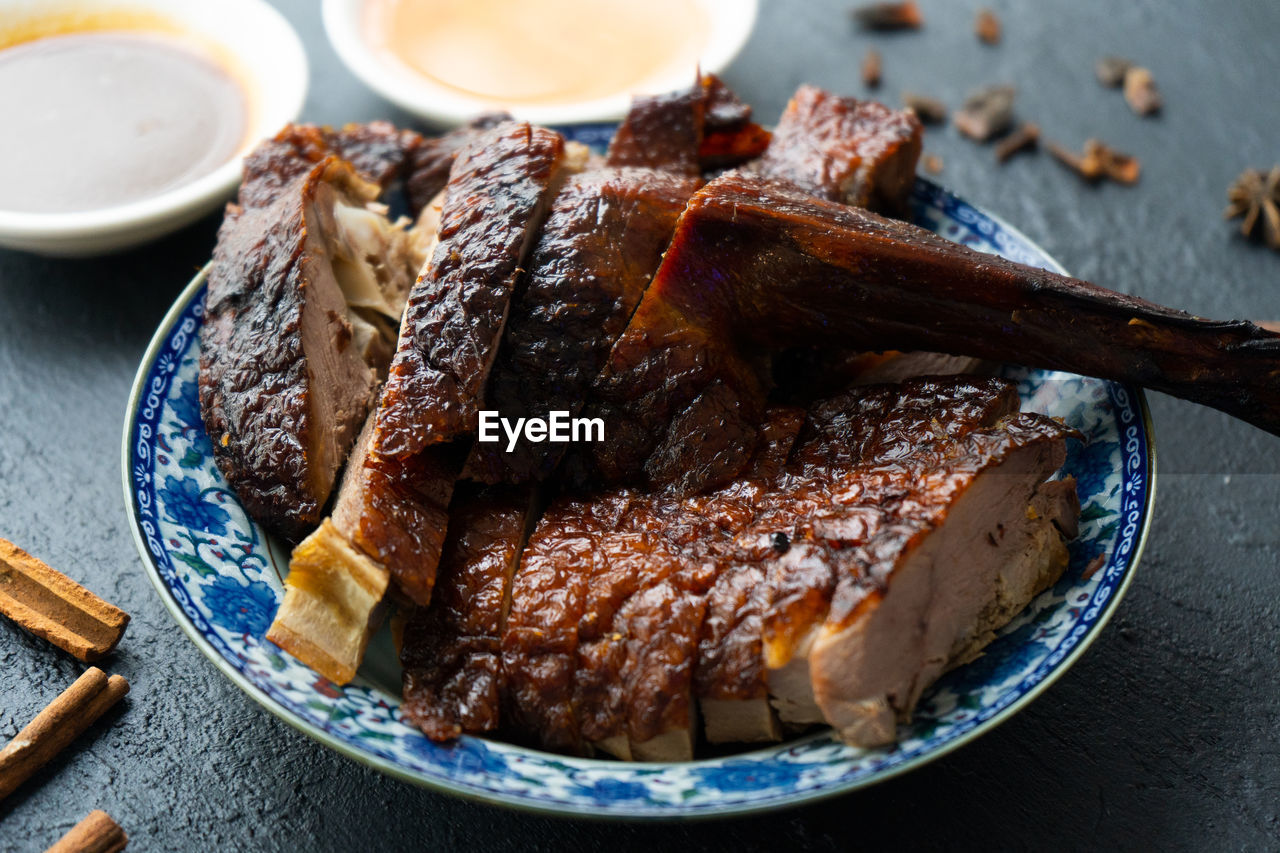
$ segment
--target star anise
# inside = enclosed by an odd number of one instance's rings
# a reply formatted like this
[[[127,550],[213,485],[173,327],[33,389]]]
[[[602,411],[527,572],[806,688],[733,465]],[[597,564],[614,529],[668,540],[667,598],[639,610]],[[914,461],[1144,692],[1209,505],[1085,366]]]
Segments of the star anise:
[[[1232,219],[1242,216],[1241,233],[1248,238],[1262,238],[1271,249],[1280,251],[1280,165],[1274,167],[1265,175],[1261,170],[1251,169],[1243,171],[1228,190],[1229,205],[1224,212],[1224,219]]]

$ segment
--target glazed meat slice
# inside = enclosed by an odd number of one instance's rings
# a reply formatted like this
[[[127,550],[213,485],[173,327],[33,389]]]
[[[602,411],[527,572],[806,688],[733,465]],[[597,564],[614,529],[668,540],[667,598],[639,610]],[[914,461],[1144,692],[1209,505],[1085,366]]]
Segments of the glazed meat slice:
[[[603,532],[612,530],[622,521],[634,496],[628,491],[581,500],[564,498],[549,507],[530,536],[512,582],[509,613],[502,639],[502,664],[506,682],[504,718],[513,734],[558,752],[584,753],[585,749],[574,708],[574,675],[576,670],[579,627],[584,615],[592,568],[605,557],[597,544]]]
[[[265,637],[338,685],[353,679],[370,638],[381,622],[383,596],[392,580],[404,598],[422,606],[430,601],[449,520],[449,505],[464,451],[447,444],[433,447],[409,460],[380,461],[370,457],[374,414],[368,416],[346,465],[332,515],[293,549],[285,582],[285,596]]]
[[[448,535],[439,567],[434,597],[429,608],[416,608],[406,625],[401,656],[404,673],[404,716],[434,740],[449,740],[463,733],[478,733],[498,730],[501,720],[501,640],[507,605],[507,592],[533,516],[532,494],[527,490],[489,490],[459,495],[452,506]]]
[[[776,731],[760,677],[759,614],[747,614],[730,599],[737,592],[726,585],[713,589],[732,539],[753,518],[755,503],[778,474],[803,417],[799,410],[785,409],[773,413],[764,429],[770,440],[750,472],[732,485],[710,495],[687,498],[622,489],[586,498],[560,498],[549,507],[535,530],[512,585],[510,618],[504,641],[504,660],[519,730],[548,748],[576,752],[598,749],[623,758],[643,760],[685,760],[691,757],[697,734],[697,698],[755,700],[761,727]],[[750,658],[749,641],[737,642],[737,636],[755,626],[753,681],[739,692],[744,675],[728,672],[732,662]],[[743,724],[721,721],[738,709],[727,701],[713,709],[707,724],[755,740]],[[722,648],[722,639],[737,646],[724,656],[710,657],[695,679],[701,649]]]
[[[229,205],[211,265],[201,340],[200,390],[202,411],[219,467],[251,516],[284,537],[297,540],[318,523],[337,473],[367,413],[392,350],[395,326],[416,268],[405,231],[389,222],[374,202],[380,189],[358,176],[348,163],[329,153],[314,162],[298,154],[300,138],[314,139],[314,129],[288,128],[249,158],[239,205]]]
[[[422,607],[430,601],[448,525],[450,501],[467,449],[453,444],[438,445],[405,460],[381,458],[371,451],[376,412],[370,416],[352,454],[333,511],[333,524],[354,546],[387,568],[399,591]]]
[[[709,170],[739,165],[759,156],[769,144],[770,133],[750,121],[751,108],[742,102],[715,75],[702,75],[689,89],[653,96],[637,96],[612,141],[607,156],[607,165],[644,167],[664,170],[696,178]]]
[[[768,565],[770,598],[763,629],[767,681],[784,721],[830,723],[848,743],[867,747],[893,741],[896,721],[907,720],[922,692],[949,668],[972,659],[1008,620],[1059,577],[1068,562],[1065,541],[1075,535],[1079,508],[1072,480],[1049,480],[1065,459],[1065,439],[1072,433],[1052,419],[1018,413],[1011,385],[997,380],[938,379],[858,389],[814,408],[776,496],[763,502],[756,526],[761,533],[782,526],[790,547]]]
[[[693,741],[691,679],[703,609],[702,598],[712,578],[710,566],[685,557],[669,537],[661,499],[625,489],[585,499],[563,498],[550,506],[531,536],[512,584],[510,613],[503,641],[503,660],[514,731],[548,749],[584,754],[594,747],[628,759],[675,760],[691,758]]]
[[[519,291],[514,298],[503,342],[487,389],[488,404],[505,418],[542,417],[557,409],[576,417],[617,336],[622,332],[660,262],[680,214],[699,181],[645,168],[602,168],[571,177],[553,203]],[[545,479],[558,463],[566,445],[557,443],[531,443],[522,437],[513,450],[504,442],[477,444],[468,465],[467,476],[486,482],[520,482]]]
[[[764,177],[780,180],[821,198],[895,214],[905,213],[922,145],[922,126],[912,111],[895,111],[877,102],[837,96],[808,84],[797,89],[774,132],[771,142],[755,166]]]
[[[707,595],[705,616],[699,639],[694,676],[694,691],[700,708],[705,736],[712,743],[767,741],[780,739],[781,730],[769,699],[764,672],[762,625],[771,597],[765,562],[790,548],[785,531],[771,530],[768,525],[752,527],[762,502],[779,490],[780,478],[806,417],[802,409],[772,408],[762,426],[762,446],[748,471],[706,499],[698,497],[683,500],[683,509],[689,513],[712,516],[723,536],[703,539],[698,544],[709,543],[717,571],[715,583]]]
[[[461,151],[452,167],[439,227],[439,239],[428,267],[413,288],[406,307],[400,338],[380,404],[374,439],[374,452],[381,457],[409,457],[429,446],[475,430],[477,414],[507,314],[519,269],[534,241],[545,210],[565,172],[565,146],[560,134],[524,123],[507,122],[482,133]]]
[[[726,174],[707,185],[691,199],[657,274],[623,335],[617,341],[594,392],[617,413],[605,433],[627,434],[630,453],[616,455],[619,479],[643,473],[651,483],[696,490],[728,481],[745,463],[755,445],[766,374],[757,354],[799,345],[920,349],[1069,371],[1143,385],[1211,405],[1271,431],[1280,430],[1280,398],[1274,378],[1280,374],[1280,336],[1245,322],[1211,322],[1070,278],[965,248],[917,227],[845,205],[823,201],[778,183],[743,174]]]
[[[692,756],[700,712],[705,735],[712,743],[777,739],[781,731],[776,715],[791,724],[833,722],[851,743],[881,743],[941,672],[974,656],[1008,620],[1061,574],[1078,513],[1071,480],[1047,481],[1064,459],[1067,428],[1039,415],[1019,415],[1013,385],[999,380],[942,377],[860,388],[816,405],[807,416],[794,409],[771,409],[761,428],[765,440],[749,471],[716,491],[688,496],[623,489],[553,502],[536,527],[511,586],[511,613],[502,645],[514,730],[550,749],[583,753],[595,748],[632,760],[683,760]],[[885,660],[851,665],[862,624]],[[871,622],[856,623],[881,600],[891,608]],[[857,708],[870,708],[875,715],[856,717]]]
[[[427,141],[414,131],[399,129],[387,122],[376,121],[366,124],[349,124],[337,131],[323,126],[290,124],[274,137],[263,141],[246,157],[243,180],[238,199],[240,207],[263,207],[274,201],[278,194],[328,156],[335,156],[350,164],[363,179],[385,189],[401,175],[420,145]]]
[[[446,187],[452,165],[458,153],[485,131],[511,119],[510,114],[498,112],[481,115],[470,122],[439,137],[424,139],[411,151],[405,166],[405,190],[411,213],[415,216],[433,200]]]

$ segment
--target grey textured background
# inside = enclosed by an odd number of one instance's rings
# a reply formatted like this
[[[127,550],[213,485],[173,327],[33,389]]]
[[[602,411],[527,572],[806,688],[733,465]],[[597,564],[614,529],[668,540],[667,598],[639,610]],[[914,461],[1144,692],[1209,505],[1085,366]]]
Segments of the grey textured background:
[[[1216,849],[1280,847],[1280,570],[1276,516],[1280,495],[1280,440],[1207,410],[1152,394],[1161,466],[1156,517],[1143,565],[1115,620],[1075,668],[1026,711],[979,741],[916,773],[836,801],[772,815],[709,824],[603,825],[530,817],[461,802],[383,777],[321,747],[267,714],[217,673],[173,623],[144,574],[127,527],[120,489],[119,444],[127,392],[144,347],[171,300],[211,253],[216,216],[155,245],[114,258],[66,262],[0,251],[0,532],[130,611],[134,621],[107,669],[127,675],[134,689],[125,703],[0,806],[0,850],[41,850],[93,808],[104,808],[129,831],[132,850],[815,848],[905,846]],[[1006,41],[995,49],[977,44],[970,27],[977,0],[921,0],[928,22],[922,32],[873,38],[853,30],[842,3],[763,0],[758,29],[726,77],[767,122],[775,119],[795,85],[805,80],[856,95],[860,58],[873,40],[885,57],[881,97],[895,104],[902,89],[931,93],[956,106],[969,88],[994,81],[1019,85],[1018,112],[1070,147],[1095,135],[1144,159],[1141,185],[1086,187],[1042,153],[996,168],[991,152],[946,130],[928,132],[925,148],[945,159],[941,182],[1014,223],[1082,277],[1209,316],[1280,319],[1280,256],[1243,243],[1219,218],[1226,186],[1241,168],[1280,162],[1280,4],[1273,2],[988,2],[1003,16]],[[0,620],[0,738],[9,738],[83,669],[79,663]],[[312,81],[304,119],[331,123],[399,116],[344,71],[322,35],[315,0],[281,2],[311,53]],[[1093,60],[1107,51],[1127,55],[1151,67],[1167,99],[1163,117],[1141,120],[1091,76]]]

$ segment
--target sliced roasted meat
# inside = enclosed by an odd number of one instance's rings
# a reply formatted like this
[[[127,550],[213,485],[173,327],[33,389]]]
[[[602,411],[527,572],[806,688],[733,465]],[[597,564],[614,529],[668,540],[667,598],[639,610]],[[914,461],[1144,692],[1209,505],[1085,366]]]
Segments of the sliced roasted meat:
[[[250,157],[240,205],[229,205],[211,265],[201,338],[200,403],[218,465],[252,517],[283,536],[296,540],[317,524],[338,472],[366,414],[391,352],[397,319],[416,269],[404,229],[389,222],[374,202],[380,189],[359,177],[349,164],[328,153],[315,162],[286,151],[295,149],[297,138],[315,136],[311,130],[288,129]]]
[[[618,335],[622,332],[660,262],[678,218],[699,180],[643,168],[602,168],[573,176],[556,197],[513,303],[504,338],[487,390],[488,404],[505,418],[543,417],[556,410],[577,416]],[[522,437],[512,450],[505,442],[476,444],[465,474],[485,482],[520,482],[545,479],[560,460],[565,444],[533,443]]]
[[[940,377],[852,390],[814,407],[802,430],[800,410],[772,409],[760,429],[765,439],[749,470],[718,490],[691,496],[628,489],[554,501],[538,523],[511,585],[511,609],[502,649],[514,730],[549,748],[577,753],[596,748],[628,759],[675,760],[691,758],[701,709],[706,738],[716,743],[779,738],[779,719],[797,725],[831,720],[852,743],[880,742],[884,725],[909,714],[922,690],[947,668],[974,656],[1003,624],[1060,575],[1066,563],[1065,539],[1074,535],[1077,509],[1072,481],[1045,482],[1062,463],[1067,429],[1041,415],[1018,415],[1013,385],[999,380]],[[843,664],[856,643],[853,623],[876,599],[893,604],[880,621],[871,622],[878,649],[904,647],[884,670],[871,670],[849,684],[829,682],[825,673],[860,672]],[[864,700],[877,712],[873,721],[856,721],[848,707]],[[844,668],[816,669],[838,653]],[[922,582],[933,594],[918,601]]]
[[[333,524],[354,546],[387,568],[398,590],[420,606],[429,603],[448,526],[450,501],[467,448],[451,444],[438,445],[406,459],[380,458],[371,449],[376,412],[370,416],[352,454],[333,511]]]
[[[290,558],[284,598],[266,637],[337,684],[345,684],[354,676],[381,613],[380,603],[392,580],[403,597],[421,606],[430,602],[449,521],[449,505],[465,450],[448,445],[435,446],[406,461],[370,459],[375,414],[369,414],[347,462],[332,515],[295,547]]]
[[[595,747],[621,757],[648,760],[675,760],[692,757],[694,705],[690,688],[706,593],[714,577],[711,565],[686,557],[668,535],[669,516],[658,496],[623,490],[584,499],[561,499],[549,507],[532,534],[512,583],[510,612],[503,640],[503,663],[512,731],[551,749],[582,754]],[[688,521],[710,531],[714,523],[697,516]]]
[[[809,85],[798,88],[773,133],[772,140],[755,166],[764,177],[780,180],[824,199],[895,214],[906,213],[922,144],[922,125],[910,110],[895,111],[877,102],[837,96]]]
[[[451,167],[458,153],[483,132],[511,119],[508,113],[490,113],[478,117],[466,124],[439,137],[423,139],[411,152],[405,166],[405,190],[411,213],[416,216],[425,207],[446,187]]]
[[[1214,406],[1266,429],[1280,432],[1280,337],[1246,322],[1211,322],[1074,279],[965,248],[925,230],[854,207],[823,201],[775,182],[737,173],[720,177],[695,194],[680,221],[664,261],[628,327],[615,345],[595,392],[619,414],[605,433],[627,434],[631,453],[616,456],[623,477],[643,471],[650,481],[695,490],[727,481],[745,464],[754,446],[765,373],[751,358],[790,346],[817,345],[928,350],[1058,369],[1143,385]]]
[[[441,216],[438,242],[428,268],[414,286],[405,311],[401,336],[379,407],[374,446],[377,456],[407,458],[431,444],[448,441],[475,428],[484,389],[503,329],[519,269],[533,243],[545,211],[566,171],[564,140],[558,133],[524,123],[506,122],[478,135],[454,160]]]
[[[770,565],[771,598],[764,622],[764,648],[770,691],[785,721],[830,723],[847,742],[865,747],[893,741],[897,721],[906,721],[923,691],[946,670],[975,656],[1004,624],[1060,576],[1067,563],[1065,541],[1075,535],[1079,509],[1072,480],[1048,480],[1065,460],[1066,427],[1041,415],[1017,414],[1011,385],[995,380],[920,380],[858,389],[814,408],[775,499],[764,503],[758,523],[766,528],[785,522],[790,547]],[[814,507],[797,517],[796,506]]]
[[[607,160],[609,166],[633,166],[665,170],[696,178],[707,171],[740,165],[760,155],[769,144],[770,133],[750,121],[751,108],[740,101],[715,75],[702,75],[689,89],[660,95],[634,97],[628,114],[616,133],[608,151]]]
[[[275,137],[263,141],[246,157],[243,182],[237,200],[241,207],[260,207],[272,203],[279,193],[327,157],[335,156],[349,163],[363,179],[385,189],[403,174],[415,152],[426,140],[414,131],[399,129],[387,122],[377,121],[366,124],[350,124],[337,131],[327,127],[312,125],[286,125]]]
[[[533,496],[528,490],[489,490],[458,496],[451,509],[449,532],[440,563],[435,591],[430,607],[416,608],[406,624],[401,655],[404,672],[404,716],[434,740],[449,740],[462,734],[495,731],[501,722],[501,638],[506,616],[508,588],[532,520]]]

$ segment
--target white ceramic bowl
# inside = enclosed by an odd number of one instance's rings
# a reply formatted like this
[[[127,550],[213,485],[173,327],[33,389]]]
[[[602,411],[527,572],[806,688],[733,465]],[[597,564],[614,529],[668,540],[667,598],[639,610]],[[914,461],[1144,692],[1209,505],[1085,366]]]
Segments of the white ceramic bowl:
[[[503,107],[492,100],[471,97],[457,90],[437,84],[388,57],[381,56],[366,40],[362,16],[367,0],[323,0],[323,16],[326,33],[340,58],[355,75],[380,95],[404,109],[431,122],[448,125],[460,124],[479,114]],[[704,72],[719,73],[735,58],[746,42],[755,24],[758,0],[690,0],[703,8],[710,23],[709,39],[700,57],[700,67]],[[620,119],[629,107],[631,92],[619,92],[606,97],[580,102],[549,105],[515,104],[505,107],[516,117],[539,124],[557,125]],[[692,62],[688,71],[675,72],[667,79],[652,81],[653,91],[668,91],[688,86],[692,78]]]
[[[118,10],[152,12],[221,54],[245,87],[250,110],[243,147],[228,162],[201,178],[159,195],[122,205],[90,211],[59,213],[31,213],[0,210],[0,246],[59,256],[84,256],[126,248],[152,240],[186,225],[217,208],[229,198],[240,180],[243,155],[261,138],[272,134],[300,113],[306,94],[308,79],[307,57],[295,32],[279,13],[261,0],[74,0],[67,3],[35,0],[0,0],[0,25],[30,17],[46,17],[63,7],[79,12]]]

